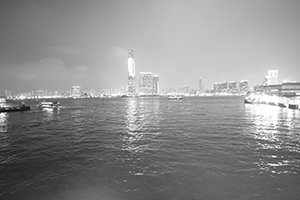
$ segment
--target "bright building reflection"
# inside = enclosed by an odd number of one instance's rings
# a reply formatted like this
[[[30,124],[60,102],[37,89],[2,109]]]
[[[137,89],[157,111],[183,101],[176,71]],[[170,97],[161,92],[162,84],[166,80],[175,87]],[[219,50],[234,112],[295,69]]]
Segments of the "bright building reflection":
[[[6,113],[0,113],[0,149],[3,150],[4,150],[9,147],[10,143],[9,134],[7,131],[8,127],[7,129],[8,123],[8,114]]]
[[[139,113],[138,107],[138,103],[136,98],[129,98],[127,102],[126,112],[125,119],[126,126],[125,129],[125,133],[123,139],[123,149],[132,152],[137,152],[141,151],[141,146],[139,146],[137,142],[141,140],[143,136],[141,130],[143,119],[143,115]]]
[[[146,173],[149,175],[156,173],[150,169],[149,166],[143,167],[139,163],[146,159],[148,153],[159,148],[157,143],[153,142],[155,138],[159,133],[158,125],[159,121],[159,100],[156,101],[151,99],[128,98],[125,113],[125,128],[122,137],[122,150],[129,153],[125,153],[126,157],[121,159],[128,164],[131,168],[129,173],[136,175],[142,175]]]
[[[300,117],[299,111],[265,105],[245,105],[245,118],[247,121],[247,125],[245,128],[244,132],[255,140],[253,144],[255,148],[258,160],[254,163],[260,171],[269,172],[273,174],[290,173],[297,173],[294,169],[299,167],[300,163],[300,160],[291,159],[289,155],[291,151],[300,153],[300,141],[299,137],[300,123],[299,125]]]
[[[0,113],[0,133],[4,133],[7,132],[7,113]]]
[[[254,125],[250,131],[250,132],[254,134],[252,136],[257,139],[267,140],[271,141],[278,140],[279,122],[279,114],[282,109],[283,108],[268,106],[270,105],[245,105],[246,107],[245,106],[246,119],[250,120]]]
[[[45,115],[47,121],[49,121],[53,120],[54,116],[54,114],[58,114],[60,113],[60,109],[46,108],[41,109],[44,111]]]

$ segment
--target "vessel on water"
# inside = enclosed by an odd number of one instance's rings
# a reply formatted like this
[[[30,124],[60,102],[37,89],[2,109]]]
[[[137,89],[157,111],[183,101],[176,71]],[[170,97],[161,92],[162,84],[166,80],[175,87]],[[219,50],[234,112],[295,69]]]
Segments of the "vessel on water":
[[[3,101],[0,105],[0,113],[3,112],[11,112],[26,111],[30,110],[30,106],[25,105],[24,101],[23,103],[22,101],[19,105],[15,106],[17,105],[10,105],[5,103],[4,105]]]
[[[174,100],[172,101],[176,100],[174,101],[179,100],[183,100],[183,97],[181,96],[170,96],[169,95],[168,100]]]
[[[59,108],[60,107],[60,103],[56,101],[50,102],[49,102],[43,101],[45,102],[41,102],[37,105],[41,108]]]

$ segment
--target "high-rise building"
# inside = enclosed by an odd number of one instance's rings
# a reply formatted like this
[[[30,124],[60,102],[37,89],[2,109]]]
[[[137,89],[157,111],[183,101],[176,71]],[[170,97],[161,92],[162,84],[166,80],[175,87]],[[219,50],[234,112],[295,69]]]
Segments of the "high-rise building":
[[[203,86],[202,81],[202,77],[200,77],[199,80],[199,88],[198,88],[200,93],[202,93],[204,89]]]
[[[219,89],[219,83],[218,82],[214,82],[213,85],[213,91],[216,93],[220,92]]]
[[[6,98],[10,99],[11,97],[12,99],[12,92],[9,90],[5,90],[5,94]]]
[[[71,91],[71,96],[74,97],[79,97],[80,96],[80,92],[81,88],[80,86],[72,86]]]
[[[228,88],[227,92],[233,94],[240,92],[239,91],[239,86],[237,81],[229,81],[228,84]]]
[[[157,75],[153,75],[153,81],[152,79],[153,86],[152,90],[153,88],[153,93],[154,95],[158,95],[159,93],[159,76]]]
[[[128,53],[128,94],[131,95],[135,95],[136,91],[135,76],[135,65],[134,54],[133,50],[129,50]]]
[[[140,72],[139,85],[139,94],[144,95],[151,95],[153,90],[152,85],[152,73],[150,72]]]
[[[249,89],[248,82],[247,80],[242,80],[240,81],[239,82],[239,91],[240,93],[244,93],[248,92]]]

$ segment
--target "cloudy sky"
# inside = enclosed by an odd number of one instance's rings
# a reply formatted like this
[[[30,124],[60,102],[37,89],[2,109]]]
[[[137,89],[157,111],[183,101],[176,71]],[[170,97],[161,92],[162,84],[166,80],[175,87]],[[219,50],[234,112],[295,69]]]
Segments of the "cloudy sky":
[[[175,88],[183,86],[197,87],[199,77],[202,77],[205,87],[212,87],[213,82],[247,79],[251,86],[260,84],[268,69],[279,69],[279,82],[285,79],[300,81],[300,0],[294,0],[149,0],[92,0],[12,0],[0,0],[0,90],[9,89],[14,93],[42,89],[63,91],[69,90],[72,85],[79,85],[84,89],[91,89],[116,88],[127,83],[127,50],[134,49],[137,74],[141,72],[149,71],[160,76],[160,84],[162,88]]]

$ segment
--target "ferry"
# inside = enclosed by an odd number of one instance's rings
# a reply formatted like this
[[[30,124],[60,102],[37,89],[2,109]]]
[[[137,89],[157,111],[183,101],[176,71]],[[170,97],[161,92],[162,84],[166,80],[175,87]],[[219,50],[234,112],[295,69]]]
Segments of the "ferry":
[[[52,102],[48,102],[44,101],[45,102],[40,102],[38,106],[41,108],[59,108],[60,107],[60,103],[56,101]]]
[[[183,100],[183,97],[181,96],[170,96],[169,95],[168,100]]]

